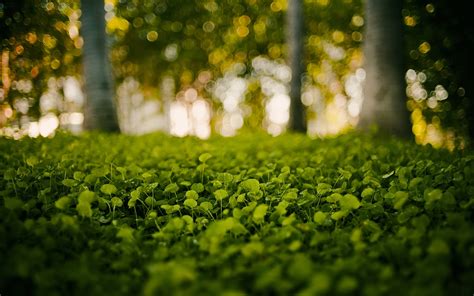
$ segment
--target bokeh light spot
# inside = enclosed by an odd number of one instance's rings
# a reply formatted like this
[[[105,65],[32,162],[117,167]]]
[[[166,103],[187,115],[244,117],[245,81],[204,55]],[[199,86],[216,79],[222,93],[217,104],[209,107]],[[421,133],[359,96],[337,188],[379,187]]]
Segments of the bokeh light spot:
[[[425,41],[426,42],[421,43],[418,48],[420,52],[420,53],[425,54],[427,54],[431,49],[431,47],[429,43]]]
[[[148,32],[146,37],[148,41],[153,42],[157,40],[158,38],[158,32],[154,31],[150,31]]]

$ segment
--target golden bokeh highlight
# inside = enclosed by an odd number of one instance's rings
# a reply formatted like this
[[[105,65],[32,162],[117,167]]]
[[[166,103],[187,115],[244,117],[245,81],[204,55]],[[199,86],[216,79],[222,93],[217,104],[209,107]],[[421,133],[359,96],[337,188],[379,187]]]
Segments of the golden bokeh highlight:
[[[416,26],[417,23],[415,18],[411,16],[406,16],[405,18],[404,16],[404,21],[405,25],[410,26],[408,27],[412,27]]]
[[[431,47],[429,43],[425,41],[426,42],[421,43],[418,48],[419,52],[423,54],[427,54],[431,49]]]
[[[153,42],[157,40],[159,35],[158,36],[158,32],[154,31],[149,31],[146,36],[147,40],[151,42]]]

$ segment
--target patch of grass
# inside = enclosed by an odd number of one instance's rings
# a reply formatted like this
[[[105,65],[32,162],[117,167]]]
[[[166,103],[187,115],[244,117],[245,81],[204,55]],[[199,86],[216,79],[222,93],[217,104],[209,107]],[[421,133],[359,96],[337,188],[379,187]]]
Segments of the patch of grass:
[[[216,137],[204,142],[193,138],[178,139],[158,134],[138,137],[96,134],[79,136],[59,135],[53,139],[0,140],[0,293],[7,295],[21,294],[54,295],[75,294],[80,295],[122,294],[169,295],[239,295],[244,294],[267,295],[331,295],[335,294],[392,295],[420,295],[471,294],[474,290],[474,215],[474,153],[438,150],[396,140],[358,134],[351,134],[328,140],[313,140],[301,135],[286,135],[275,138],[263,135],[245,135],[229,139]]]

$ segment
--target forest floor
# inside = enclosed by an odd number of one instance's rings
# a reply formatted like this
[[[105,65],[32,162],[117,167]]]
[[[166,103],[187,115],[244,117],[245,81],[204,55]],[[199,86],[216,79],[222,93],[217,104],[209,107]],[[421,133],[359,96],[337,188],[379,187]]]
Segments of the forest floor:
[[[353,133],[332,139],[316,140],[300,135],[289,134],[273,138],[265,135],[243,135],[232,138],[215,137],[205,141],[192,138],[174,138],[159,134],[136,137],[120,135],[88,134],[77,136],[59,134],[53,139],[0,140],[0,294],[5,295],[293,295],[331,295],[335,294],[388,295],[449,295],[472,295],[474,289],[474,152],[438,150],[395,139]]]

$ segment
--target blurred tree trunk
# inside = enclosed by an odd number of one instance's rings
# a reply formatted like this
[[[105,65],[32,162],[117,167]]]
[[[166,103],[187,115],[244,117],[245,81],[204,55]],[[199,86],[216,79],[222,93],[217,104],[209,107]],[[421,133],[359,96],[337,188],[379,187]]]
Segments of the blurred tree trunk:
[[[290,108],[289,129],[293,131],[302,132],[306,132],[306,119],[304,106],[301,100],[301,83],[303,71],[303,20],[303,4],[302,0],[288,0],[287,21],[287,40],[289,65],[291,69],[290,94],[291,103]]]
[[[105,23],[104,0],[81,0],[82,14],[82,24],[81,33],[84,40],[83,54],[83,58],[85,85],[86,98],[85,119],[84,125],[87,130],[97,130],[113,132],[120,132],[114,100],[114,89],[110,64],[108,59],[107,40],[105,29]]]
[[[381,132],[407,137],[411,136],[411,126],[406,103],[405,84],[404,49],[402,19],[402,0],[367,0],[365,13],[366,19],[366,26],[364,48],[364,54],[366,78],[364,89],[364,100],[361,111],[359,124],[360,128],[367,128],[374,124],[378,126]]]

